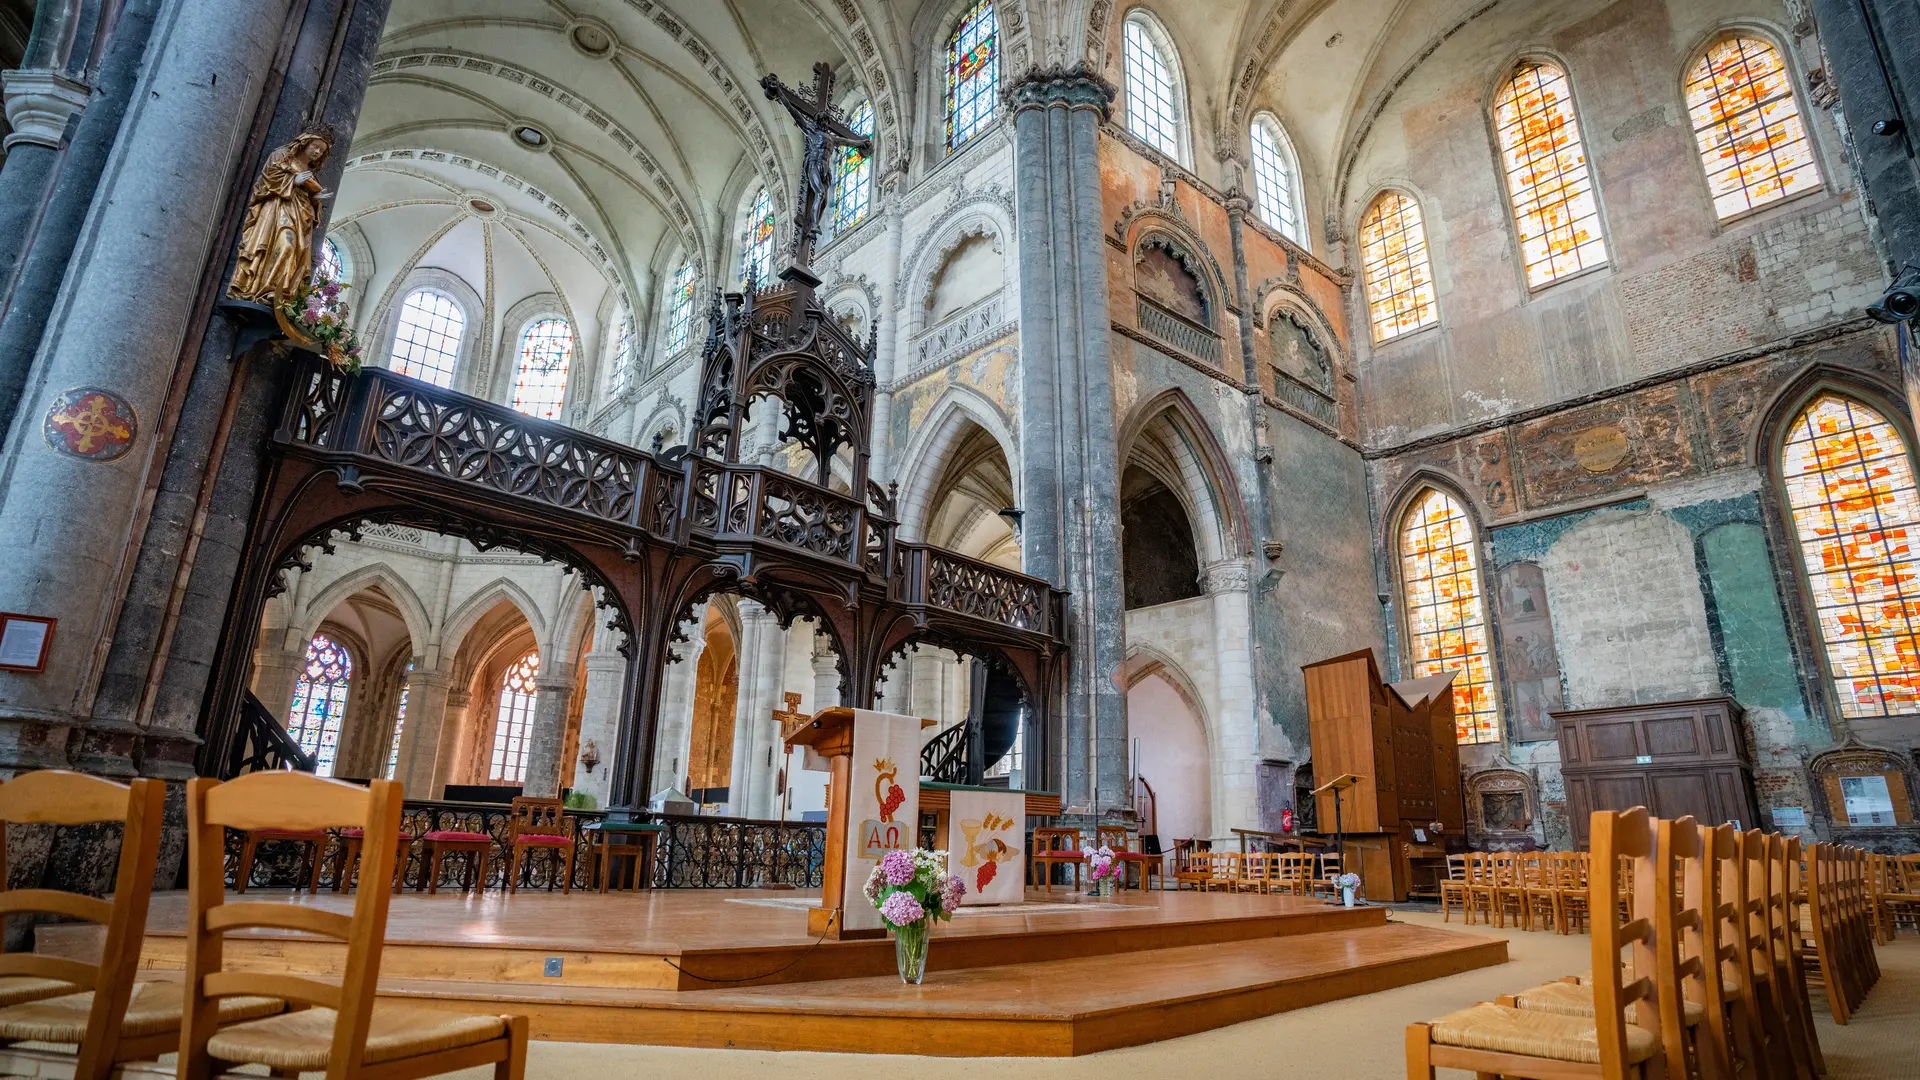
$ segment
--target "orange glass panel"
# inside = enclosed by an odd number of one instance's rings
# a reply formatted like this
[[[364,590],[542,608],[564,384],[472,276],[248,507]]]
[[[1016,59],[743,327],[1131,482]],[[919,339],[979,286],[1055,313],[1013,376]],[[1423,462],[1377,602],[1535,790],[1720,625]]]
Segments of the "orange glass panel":
[[[1796,417],[1782,457],[1782,478],[1839,708],[1846,717],[1877,717],[1914,711],[1920,693],[1920,555],[1913,540],[1920,535],[1920,501],[1908,452],[1899,434],[1883,416],[1863,403],[1824,393]]]
[[[1390,191],[1380,194],[1364,218],[1360,230],[1361,253],[1370,318],[1375,341],[1384,341],[1437,322],[1437,305],[1419,204],[1401,192]]]
[[[1717,213],[1722,219],[1818,187],[1821,181],[1782,55],[1772,44],[1759,38],[1735,36],[1713,45],[1689,73],[1686,88],[1687,105]]]
[[[1536,288],[1606,262],[1607,257],[1591,178],[1565,72],[1553,65],[1529,61],[1519,65],[1495,102],[1495,124],[1529,285]]]
[[[1415,678],[1459,670],[1453,684],[1457,733],[1461,743],[1496,742],[1499,738],[1498,703],[1493,683],[1488,630],[1472,525],[1458,502],[1439,490],[1428,489],[1407,512],[1400,536],[1401,574],[1408,642]]]

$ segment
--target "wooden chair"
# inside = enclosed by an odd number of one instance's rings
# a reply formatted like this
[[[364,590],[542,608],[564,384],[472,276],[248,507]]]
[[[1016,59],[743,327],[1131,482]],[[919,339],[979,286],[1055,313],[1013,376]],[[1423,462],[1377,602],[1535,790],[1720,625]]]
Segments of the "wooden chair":
[[[1620,885],[1619,856],[1649,870],[1657,848],[1652,823],[1643,807],[1623,813],[1597,812],[1591,818],[1590,837],[1595,854],[1594,895],[1606,901],[1593,903],[1591,1017],[1573,1016],[1484,1003],[1426,1023],[1410,1024],[1406,1034],[1408,1080],[1434,1080],[1436,1066],[1527,1080],[1642,1080],[1666,1075],[1667,1058],[1655,972],[1659,947],[1653,918],[1617,919],[1612,901]],[[1654,883],[1663,879],[1670,898],[1673,875],[1640,874],[1635,908],[1652,912],[1660,901]],[[1620,957],[1622,948],[1632,948],[1634,980],[1623,975]]]
[[[1204,892],[1213,876],[1212,860],[1214,856],[1213,852],[1188,849],[1176,853],[1175,890],[1190,886]]]
[[[1290,895],[1303,896],[1309,895],[1313,877],[1313,855],[1302,851],[1276,853],[1276,863],[1274,867],[1270,890]]]
[[[1448,854],[1446,858],[1446,877],[1439,882],[1440,896],[1444,922],[1449,922],[1452,908],[1457,902],[1465,914],[1467,907],[1467,856],[1463,854]]]
[[[1824,992],[1835,1024],[1846,1025],[1880,974],[1873,950],[1872,931],[1859,898],[1861,861],[1853,851],[1823,842],[1808,847],[1803,879],[1805,903],[1799,907],[1799,957],[1809,987],[1819,986]]]
[[[1494,918],[1494,881],[1489,852],[1467,852],[1467,864],[1465,922],[1469,925],[1474,923],[1475,908],[1484,907],[1486,921],[1491,924]]]
[[[1559,863],[1559,879],[1556,884],[1557,901],[1563,932],[1570,933],[1576,923],[1582,933],[1587,933],[1589,922],[1589,884],[1590,856],[1583,852],[1565,852]]]
[[[507,880],[509,893],[516,893],[524,858],[533,851],[553,851],[555,860],[565,862],[561,873],[563,894],[569,895],[577,846],[574,837],[574,818],[566,814],[563,800],[520,796],[514,798],[511,805],[510,866]]]
[[[462,890],[475,889],[485,892],[488,867],[494,844],[493,837],[488,833],[463,830],[434,830],[423,834],[420,858],[426,865],[422,886],[429,894],[436,894],[440,880],[443,858],[448,854],[469,856],[462,880]]]
[[[1098,845],[1110,848],[1121,863],[1121,871],[1118,883],[1119,888],[1127,888],[1127,871],[1130,866],[1138,872],[1138,889],[1146,892],[1149,873],[1157,869],[1159,857],[1146,854],[1135,849],[1138,840],[1130,837],[1128,829],[1121,825],[1099,825],[1097,829]]]
[[[344,829],[339,832],[340,850],[332,891],[337,893],[350,884],[359,865],[364,837],[364,829]],[[392,886],[395,893],[402,891],[411,850],[412,835],[403,825],[398,834],[398,853],[396,858]]]
[[[375,1000],[390,894],[384,887],[359,889],[351,916],[298,905],[228,901],[224,895],[221,844],[223,829],[358,827],[365,830],[364,873],[376,881],[387,880],[395,863],[402,805],[401,784],[377,779],[365,787],[293,772],[255,772],[223,784],[206,778],[188,781],[189,857],[189,911],[185,976],[187,1012],[178,1044],[180,1080],[207,1080],[217,1068],[264,1064],[277,1075],[324,1071],[328,1079],[421,1077],[492,1064],[496,1080],[520,1080],[524,1076],[528,1023],[525,1017],[460,1014],[433,1008]],[[232,971],[222,968],[225,933],[255,927],[304,932],[345,941],[346,957],[339,985],[283,973]],[[310,1007],[221,1027],[218,1014],[222,1000],[265,993]]]
[[[1054,865],[1072,866],[1075,887],[1078,891],[1081,886],[1081,869],[1085,856],[1081,849],[1081,835],[1079,829],[1063,828],[1034,828],[1032,836],[1029,859],[1030,874],[1036,875],[1046,890],[1052,890],[1052,869]]]
[[[1536,925],[1553,927],[1557,933],[1565,933],[1562,923],[1559,891],[1557,882],[1560,854],[1553,852],[1528,852],[1519,856],[1519,878],[1526,929],[1533,929]]]
[[[1317,855],[1318,871],[1308,882],[1308,895],[1318,895],[1324,890],[1329,897],[1338,899],[1340,892],[1336,880],[1343,872],[1343,855],[1337,852],[1322,852]]]
[[[1880,901],[1886,915],[1888,941],[1893,941],[1901,922],[1916,930],[1920,930],[1920,854],[1894,856],[1887,865],[1885,890],[1881,896]]]
[[[1524,890],[1519,873],[1519,856],[1512,852],[1496,852],[1489,855],[1490,880],[1488,890],[1492,903],[1492,914],[1496,926],[1504,928],[1508,911],[1514,915],[1516,923],[1527,929],[1532,929],[1527,921],[1527,910]]]
[[[259,845],[266,842],[278,842],[302,845],[311,848],[308,892],[317,893],[329,837],[325,830],[302,830],[263,829],[244,831],[236,873],[235,891],[243,894],[247,891]]]
[[[1789,1056],[1772,1040],[1785,1034],[1766,1026],[1766,1001],[1771,999],[1770,965],[1756,966],[1756,960],[1765,957],[1766,941],[1763,913],[1764,900],[1749,895],[1748,851],[1764,843],[1759,833],[1744,833],[1727,825],[1725,841],[1715,841],[1719,861],[1724,921],[1721,931],[1724,957],[1723,970],[1728,996],[1728,1017],[1731,1040],[1731,1058],[1737,1060],[1744,1075],[1753,1080],[1786,1080],[1793,1075],[1790,1068],[1782,1075],[1777,1066]]]
[[[1764,923],[1767,940],[1764,960],[1769,966],[1776,1011],[1770,1021],[1780,1023],[1790,1055],[1787,1067],[1806,1079],[1825,1073],[1824,1061],[1813,1029],[1804,976],[1798,951],[1791,943],[1795,921],[1793,902],[1795,880],[1799,876],[1798,837],[1788,841],[1776,834],[1762,834],[1763,863],[1758,878],[1764,897]],[[1792,871],[1787,867],[1792,858]]]

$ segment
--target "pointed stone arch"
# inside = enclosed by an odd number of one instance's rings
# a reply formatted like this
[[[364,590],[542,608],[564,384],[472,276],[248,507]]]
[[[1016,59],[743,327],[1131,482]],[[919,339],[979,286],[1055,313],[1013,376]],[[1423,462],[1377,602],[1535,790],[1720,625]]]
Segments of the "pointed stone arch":
[[[954,453],[967,434],[969,424],[986,432],[998,445],[1006,457],[1017,488],[1019,472],[1018,441],[1004,414],[984,395],[965,386],[951,386],[936,403],[902,455],[905,467],[896,474],[900,482],[898,505],[901,539],[921,541],[933,508],[931,504]]]
[[[1199,534],[1195,537],[1205,564],[1249,555],[1253,547],[1244,502],[1224,451],[1212,433],[1214,429],[1183,390],[1171,387],[1137,406],[1120,431],[1118,460],[1130,464],[1150,431],[1160,431],[1165,436],[1160,440],[1178,470],[1174,477],[1160,477],[1179,496]]]
[[[447,657],[457,656],[466,637],[477,623],[502,602],[513,606],[526,621],[543,653],[550,639],[547,621],[539,606],[520,584],[502,575],[472,593],[448,619],[441,637],[442,654]]]
[[[370,586],[378,586],[400,610],[415,652],[421,652],[434,638],[434,628],[431,617],[413,589],[386,563],[376,563],[357,568],[333,580],[314,597],[290,623],[306,639],[310,639],[335,608]]]

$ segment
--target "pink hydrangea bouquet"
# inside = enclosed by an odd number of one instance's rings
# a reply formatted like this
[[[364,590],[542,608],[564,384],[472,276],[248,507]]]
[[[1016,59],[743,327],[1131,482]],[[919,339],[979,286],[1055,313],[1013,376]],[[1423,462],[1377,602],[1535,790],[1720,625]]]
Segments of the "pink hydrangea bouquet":
[[[350,310],[343,294],[350,286],[316,270],[312,279],[299,294],[276,309],[276,316],[283,331],[297,344],[325,354],[334,366],[349,373],[357,372],[361,365],[361,347],[352,328]]]
[[[1087,853],[1087,858],[1091,871],[1091,878],[1096,882],[1105,878],[1117,876],[1119,869],[1119,862],[1114,851],[1108,846],[1103,846]]]
[[[935,920],[950,920],[967,890],[959,876],[947,874],[947,852],[918,849],[889,851],[871,873],[862,891],[895,934],[900,977],[905,981],[917,985],[924,977],[930,927]]]

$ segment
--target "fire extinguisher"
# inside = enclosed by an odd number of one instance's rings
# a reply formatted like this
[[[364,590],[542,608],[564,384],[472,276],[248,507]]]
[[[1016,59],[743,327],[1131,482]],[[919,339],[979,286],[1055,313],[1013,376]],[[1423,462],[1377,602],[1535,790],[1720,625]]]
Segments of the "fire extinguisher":
[[[1290,808],[1282,810],[1281,819],[1281,829],[1283,832],[1290,833],[1294,831],[1295,816],[1293,809]]]

